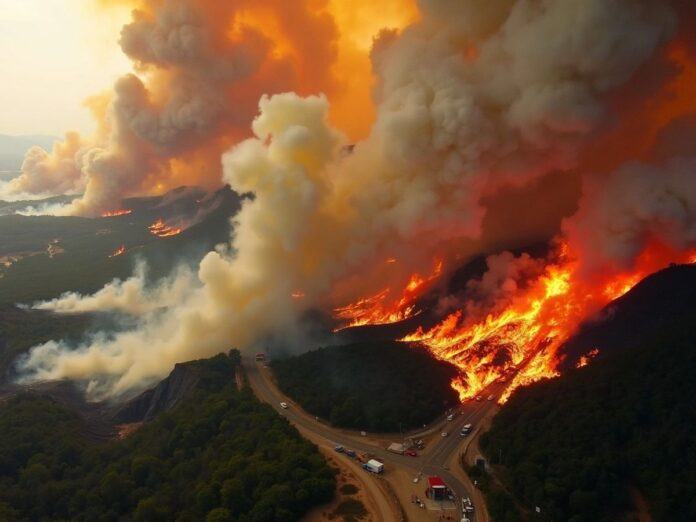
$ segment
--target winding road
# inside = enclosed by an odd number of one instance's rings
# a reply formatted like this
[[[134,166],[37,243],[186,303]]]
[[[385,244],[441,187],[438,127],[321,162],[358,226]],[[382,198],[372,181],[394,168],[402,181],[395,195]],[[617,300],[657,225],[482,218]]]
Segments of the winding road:
[[[434,438],[424,451],[416,458],[389,452],[382,446],[374,443],[372,433],[365,437],[331,427],[303,411],[300,406],[295,404],[276,387],[269,370],[250,358],[243,358],[243,365],[250,385],[258,398],[268,403],[302,431],[307,432],[331,445],[338,444],[361,452],[368,453],[384,463],[387,471],[392,467],[407,470],[415,476],[419,473],[440,476],[453,492],[457,500],[466,496],[473,499],[473,494],[457,476],[451,472],[448,465],[459,452],[467,439],[458,435],[463,425],[470,423],[475,426],[493,409],[497,407],[495,401],[484,400],[490,393],[496,396],[503,390],[499,383],[493,384],[483,393],[484,401],[470,401],[459,406],[459,413],[455,415],[452,421],[441,420],[423,431],[405,434],[408,438],[425,438],[427,433]],[[280,406],[281,401],[292,405],[285,410]],[[445,437],[438,435],[445,430],[449,435]],[[392,440],[398,440],[400,435],[392,436]],[[475,520],[473,513],[469,518]]]

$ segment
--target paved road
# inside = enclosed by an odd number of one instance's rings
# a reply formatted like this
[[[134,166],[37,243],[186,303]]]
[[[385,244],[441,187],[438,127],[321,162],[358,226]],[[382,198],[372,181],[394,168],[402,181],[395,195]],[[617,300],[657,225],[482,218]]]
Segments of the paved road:
[[[419,471],[426,475],[438,475],[445,481],[458,499],[471,495],[462,482],[450,472],[447,463],[465,440],[459,434],[462,426],[468,423],[475,425],[495,406],[495,402],[485,400],[488,394],[498,394],[500,385],[493,385],[483,393],[484,401],[471,401],[459,407],[459,412],[451,422],[446,422],[441,431],[445,430],[449,433],[447,437],[436,437],[434,445],[417,458],[392,453],[381,447],[360,438],[347,435],[320,422],[297,408],[282,409],[279,403],[288,399],[265,377],[261,373],[260,364],[249,358],[244,358],[243,362],[250,385],[260,399],[268,403],[294,424],[299,426],[333,443],[342,445],[360,452],[369,453],[382,462],[410,470],[415,476]]]

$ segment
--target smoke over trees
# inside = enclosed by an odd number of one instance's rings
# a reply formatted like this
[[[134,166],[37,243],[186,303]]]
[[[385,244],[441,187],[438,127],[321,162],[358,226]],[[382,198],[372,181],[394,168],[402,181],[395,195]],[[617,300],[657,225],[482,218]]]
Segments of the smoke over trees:
[[[239,192],[254,192],[235,219],[235,231],[228,247],[208,254],[198,268],[200,287],[163,313],[144,315],[138,330],[88,340],[76,350],[56,341],[35,348],[22,365],[32,377],[89,379],[100,394],[118,394],[163,375],[176,361],[213,354],[232,343],[246,347],[279,333],[298,339],[297,317],[313,307],[331,308],[384,287],[404,287],[413,272],[426,273],[436,256],[450,264],[462,240],[480,241],[488,202],[508,187],[526,187],[552,175],[573,182],[581,175],[585,186],[578,214],[565,222],[571,247],[585,250],[599,241],[597,256],[628,261],[638,255],[648,235],[665,236],[673,245],[693,245],[693,161],[664,159],[665,168],[620,166],[635,159],[651,159],[654,142],[629,150],[637,128],[622,122],[644,119],[655,129],[670,123],[655,121],[655,114],[696,112],[694,104],[674,109],[669,103],[683,73],[694,68],[691,45],[682,41],[694,14],[660,0],[551,0],[535,2],[421,0],[420,18],[401,30],[383,30],[375,39],[370,56],[376,80],[374,89],[375,119],[368,136],[346,152],[349,141],[330,119],[330,101],[337,88],[330,66],[339,28],[332,22],[331,9],[311,15],[308,3],[290,9],[273,0],[258,5],[278,23],[279,40],[294,49],[287,59],[276,60],[268,36],[255,32],[254,9],[241,2],[191,2],[177,1],[146,2],[122,32],[121,45],[148,80],[132,75],[119,80],[110,98],[100,146],[80,150],[79,180],[85,184],[85,192],[67,211],[92,216],[123,195],[188,177],[188,159],[204,154],[217,159],[223,149],[248,134],[245,129],[254,112],[251,101],[263,94],[250,136],[224,153],[222,180]],[[627,228],[620,245],[607,247],[605,239],[617,225]],[[597,151],[615,142],[622,144],[596,160]],[[587,272],[599,265],[588,255]],[[674,46],[685,50],[676,64]],[[385,268],[386,258],[399,260]],[[246,25],[236,15],[246,13]]]

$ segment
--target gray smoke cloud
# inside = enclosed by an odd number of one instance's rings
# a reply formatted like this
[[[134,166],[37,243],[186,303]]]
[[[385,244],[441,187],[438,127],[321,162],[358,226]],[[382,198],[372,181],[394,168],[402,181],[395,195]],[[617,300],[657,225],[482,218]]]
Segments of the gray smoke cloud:
[[[236,217],[230,248],[209,253],[199,265],[197,289],[166,311],[146,315],[137,330],[89,340],[76,348],[53,342],[34,348],[21,365],[30,378],[71,378],[91,381],[91,390],[100,396],[117,395],[140,387],[167,373],[176,362],[210,355],[232,346],[253,347],[271,333],[282,332],[290,345],[298,331],[297,318],[312,307],[326,309],[392,284],[403,286],[412,272],[427,273],[438,255],[446,256],[448,245],[464,238],[479,238],[486,208],[482,201],[503,187],[528,185],[555,171],[560,177],[576,166],[581,151],[612,114],[606,97],[622,85],[674,34],[677,19],[667,3],[650,0],[562,0],[502,2],[423,0],[422,19],[398,34],[384,31],[373,47],[372,58],[377,78],[377,116],[370,135],[345,154],[347,140],[327,122],[328,102],[324,96],[303,97],[290,93],[262,97],[250,137],[223,155],[223,178],[235,191],[254,193]],[[186,61],[206,43],[198,34],[179,30],[172,40],[139,25],[129,36],[143,61]],[[182,130],[166,130],[179,117],[153,118],[125,109],[118,112],[130,121],[127,135],[151,133],[153,145],[162,146],[191,131],[191,123],[207,116],[184,112]],[[117,177],[140,163],[105,150],[89,158],[92,169],[85,194],[90,195],[90,183],[110,184],[111,175],[98,175],[118,165]],[[532,260],[492,259],[491,285],[503,288],[532,268]],[[138,108],[147,100],[135,79],[126,80],[119,100],[134,99]],[[686,181],[685,174],[673,175],[677,191]],[[213,62],[201,61],[202,70],[215,69]],[[591,221],[596,219],[581,203],[581,212]],[[384,260],[393,257],[399,261],[386,269]],[[670,214],[664,207],[655,216]]]

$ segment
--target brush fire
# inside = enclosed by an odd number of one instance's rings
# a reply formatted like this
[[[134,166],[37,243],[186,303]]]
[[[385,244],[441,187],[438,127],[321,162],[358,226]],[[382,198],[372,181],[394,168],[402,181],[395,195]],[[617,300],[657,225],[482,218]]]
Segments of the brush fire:
[[[127,252],[126,246],[122,245],[121,245],[107,257],[112,258],[117,257],[121,255],[122,255]]]
[[[117,210],[107,211],[102,213],[101,216],[103,218],[114,217],[118,217],[122,216],[129,215],[133,212],[131,209],[119,209]]]
[[[149,232],[154,235],[160,238],[168,237],[180,234],[184,230],[180,227],[176,227],[168,225],[161,219],[158,219],[148,227]]]
[[[58,340],[35,347],[23,363],[27,379],[72,378],[88,381],[95,396],[113,396],[144,387],[182,361],[213,355],[233,345],[255,351],[267,339],[282,339],[284,349],[302,349],[326,341],[307,332],[303,319],[316,310],[333,317],[336,335],[347,328],[402,323],[401,339],[459,367],[460,375],[452,384],[464,400],[499,382],[504,402],[518,386],[559,374],[563,344],[579,326],[652,273],[674,263],[691,262],[696,249],[696,45],[693,36],[696,13],[690,3],[674,0],[398,1],[400,17],[374,3],[312,2],[243,2],[131,0],[138,9],[121,33],[120,46],[137,67],[97,104],[98,132],[92,139],[70,134],[51,151],[28,152],[21,175],[11,186],[18,192],[82,192],[65,213],[97,217],[130,195],[150,195],[176,185],[229,186],[239,194],[251,194],[234,217],[230,240],[207,254],[185,279],[188,291],[165,309],[151,305],[153,292],[132,296],[132,310],[156,310],[139,319],[137,329],[89,338],[76,348]],[[463,262],[489,252],[486,272],[451,290],[448,281]],[[181,228],[158,218],[148,229],[159,238],[180,234]],[[504,253],[543,240],[551,253],[533,256]],[[160,285],[176,284],[176,273]]]
[[[475,303],[466,303],[430,328],[419,327],[399,340],[428,349],[435,357],[453,363],[462,374],[451,383],[463,401],[476,397],[487,387],[496,382],[505,382],[499,401],[504,403],[517,387],[558,375],[558,367],[562,359],[557,351],[581,323],[613,300],[619,298],[645,277],[672,262],[693,263],[695,251],[680,253],[654,245],[640,256],[633,270],[592,280],[581,277],[579,260],[571,254],[567,243],[562,243],[546,263],[540,274],[520,284],[513,282],[516,290],[503,301],[484,311],[484,318]],[[412,316],[413,305],[399,301],[392,309],[384,309],[384,292],[374,297],[360,300],[354,304],[335,310],[335,318],[344,320],[348,311],[355,322],[347,326],[375,325],[401,321]],[[597,348],[579,359],[578,368],[586,365],[599,353]],[[414,303],[423,293],[412,293],[407,303]]]

